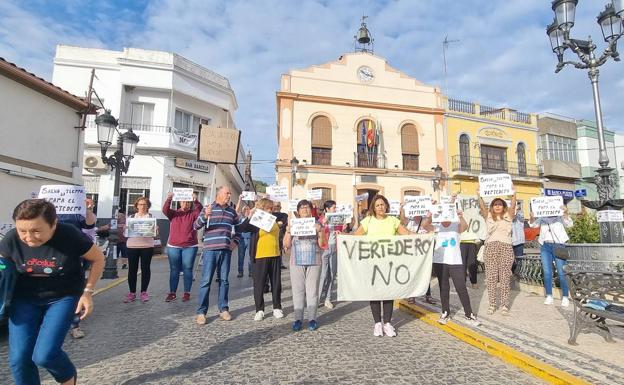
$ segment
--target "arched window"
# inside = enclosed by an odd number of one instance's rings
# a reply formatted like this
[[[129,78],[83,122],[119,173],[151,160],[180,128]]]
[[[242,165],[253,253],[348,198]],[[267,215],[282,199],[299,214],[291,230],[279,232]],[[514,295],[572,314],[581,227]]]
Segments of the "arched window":
[[[526,148],[524,143],[519,143],[517,146],[518,171],[519,175],[527,176],[526,155]]]
[[[378,168],[378,163],[379,136],[375,124],[372,120],[364,119],[357,125],[357,154],[358,152],[357,166],[359,167]]]
[[[471,170],[470,151],[470,142],[469,138],[467,134],[462,134],[459,139],[460,159],[460,170]]]
[[[311,135],[312,151],[312,165],[331,165],[332,139],[332,127],[331,122],[327,116],[317,116],[312,121]]]
[[[403,170],[419,170],[419,157],[418,134],[415,125],[410,123],[411,124],[405,124],[401,129],[401,142],[403,161]]]

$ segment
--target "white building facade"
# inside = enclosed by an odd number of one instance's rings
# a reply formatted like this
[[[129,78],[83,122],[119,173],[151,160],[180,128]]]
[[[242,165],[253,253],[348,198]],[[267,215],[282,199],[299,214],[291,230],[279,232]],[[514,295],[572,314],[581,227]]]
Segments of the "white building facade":
[[[227,79],[174,53],[127,48],[122,51],[105,50],[58,45],[54,62],[53,80],[77,95],[84,95],[88,88],[91,71],[95,69],[94,89],[105,107],[118,119],[120,132],[131,129],[140,137],[135,157],[131,160],[129,170],[121,179],[120,211],[132,214],[134,201],[141,196],[148,196],[152,203],[151,213],[162,219],[161,206],[167,194],[174,187],[192,187],[204,203],[211,201],[217,186],[226,185],[231,188],[234,201],[244,187],[244,152],[240,146],[237,165],[220,165],[197,161],[197,137],[200,124],[236,129],[234,114],[238,106],[235,95]],[[84,184],[88,193],[97,200],[98,217],[108,219],[111,215],[113,190],[113,174],[102,161],[94,119],[89,119],[85,131]]]
[[[83,114],[87,112],[87,102],[44,80],[0,58],[0,128],[0,193],[3,198],[0,204],[0,236],[12,226],[12,211],[22,200],[37,196],[41,186],[47,184],[82,184],[83,131],[79,128]]]

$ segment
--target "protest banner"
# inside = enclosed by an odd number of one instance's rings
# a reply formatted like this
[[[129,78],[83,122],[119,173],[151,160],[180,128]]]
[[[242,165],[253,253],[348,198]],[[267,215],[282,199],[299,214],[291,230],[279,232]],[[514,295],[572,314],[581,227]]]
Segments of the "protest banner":
[[[156,219],[151,217],[143,218],[128,217],[126,220],[125,231],[125,236],[129,238],[138,237],[156,237],[157,222]]]
[[[405,199],[404,211],[406,218],[410,219],[419,216],[427,216],[431,209],[432,204],[432,200],[430,196],[406,196]]]
[[[618,210],[600,210],[602,211],[597,211],[597,221],[600,222],[623,222],[624,220],[624,214],[622,211]]]
[[[449,222],[458,222],[459,220],[457,213],[457,203],[444,203],[442,204],[433,205],[431,210],[432,214],[432,223]]]
[[[241,200],[246,201],[254,201],[256,200],[256,196],[255,192],[251,191],[243,191],[241,194]]]
[[[479,187],[480,191],[479,193],[481,197],[509,196],[513,194],[513,185],[511,177],[509,174],[480,174],[479,177]]]
[[[317,201],[322,200],[322,190],[318,189],[314,189],[312,190],[308,190],[307,193],[307,199],[311,201]]]
[[[335,213],[326,213],[325,216],[327,220],[327,224],[330,225],[334,225],[332,226],[344,224],[349,221],[350,221],[350,215],[343,213],[333,212]]]
[[[173,194],[173,198],[172,201],[193,201],[193,189],[191,188],[175,188],[175,186],[172,190]]]
[[[292,199],[288,201],[288,211],[293,212],[297,212],[297,208],[298,202],[301,200],[297,199]]]
[[[276,216],[273,215],[265,211],[259,209],[255,209],[253,214],[250,220],[250,224],[255,226],[265,231],[270,232],[276,220]]]
[[[554,216],[559,216],[563,215],[562,205],[564,205],[562,196],[545,196],[539,197],[531,198],[530,203],[531,211],[532,215],[536,218]]]
[[[355,198],[356,202],[361,202],[367,200],[369,196],[369,193],[367,192],[359,195],[356,195]]]
[[[273,201],[277,201],[282,202],[289,201],[288,191],[288,187],[286,186],[272,185],[266,188],[266,191],[269,196],[269,199]]]
[[[487,230],[485,220],[481,215],[477,196],[458,196],[457,199],[459,209],[463,211],[463,216],[468,225],[468,229],[461,233],[461,240],[476,240],[485,239]]]
[[[337,253],[338,301],[354,301],[387,300],[423,296],[428,289],[431,276],[434,234],[421,234],[419,235],[378,237],[338,235],[337,243],[338,247]]]
[[[240,131],[236,129],[210,126],[202,123],[200,126],[197,150],[197,160],[217,163],[236,164],[240,140]]]
[[[350,203],[346,204],[342,203],[336,205],[336,213],[339,213],[347,215],[350,217],[353,215],[353,204]]]
[[[54,204],[57,214],[78,214],[86,217],[86,207],[85,203],[86,197],[84,186],[68,185],[42,185],[39,191],[38,198],[43,199]]]
[[[314,217],[308,218],[292,218],[290,224],[290,234],[293,236],[309,236],[316,235],[316,221]]]
[[[394,201],[389,201],[390,205],[389,212],[388,214],[394,216],[398,216],[400,215],[401,203],[400,201],[396,201],[392,200]]]

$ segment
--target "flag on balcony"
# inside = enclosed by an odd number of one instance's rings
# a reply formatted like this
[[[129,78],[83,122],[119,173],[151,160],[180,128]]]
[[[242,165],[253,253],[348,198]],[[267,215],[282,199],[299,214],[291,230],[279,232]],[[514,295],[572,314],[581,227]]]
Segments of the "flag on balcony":
[[[374,129],[373,128],[372,123],[370,120],[366,120],[367,124],[366,139],[367,137],[367,146],[370,148],[374,147],[376,143],[376,134]]]
[[[362,121],[361,124],[361,145],[366,146],[366,135],[367,137],[366,125],[365,121]]]

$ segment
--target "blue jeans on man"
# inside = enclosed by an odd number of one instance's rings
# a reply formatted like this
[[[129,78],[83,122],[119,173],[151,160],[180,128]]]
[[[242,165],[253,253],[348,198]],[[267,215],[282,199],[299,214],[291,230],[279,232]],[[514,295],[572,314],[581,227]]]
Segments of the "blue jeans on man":
[[[238,254],[238,271],[241,275],[244,271],[244,262],[247,250],[248,250],[250,239],[249,237],[242,236],[238,244],[237,250]],[[248,271],[250,275],[252,272],[252,265],[251,258],[249,258],[248,263]]]
[[[183,274],[184,293],[190,293],[193,279],[193,268],[198,249],[198,246],[188,247],[179,247],[181,248],[167,246],[167,251],[170,268],[170,293],[176,293],[179,282],[179,277],[181,270]]]
[[[566,260],[561,259],[556,257],[554,253],[555,248],[560,247],[564,247],[564,245],[553,243],[544,243],[541,247],[541,258],[544,277],[544,284],[546,295],[551,296],[552,295],[553,277],[553,264],[555,262],[562,292],[562,296],[567,297],[569,294],[568,284],[562,267],[566,264]]]
[[[9,362],[16,385],[40,384],[40,380],[38,367],[44,368],[60,383],[67,381],[76,375],[76,368],[62,348],[65,337],[70,327],[79,298],[75,296],[66,296],[61,298],[45,299],[13,299],[9,312]]]
[[[210,286],[215,272],[218,268],[219,276],[218,309],[221,312],[229,310],[228,302],[229,280],[229,276],[231,257],[231,249],[221,249],[219,250],[204,250],[202,254],[202,276],[199,291],[199,303],[196,313],[206,315],[209,303]]]

